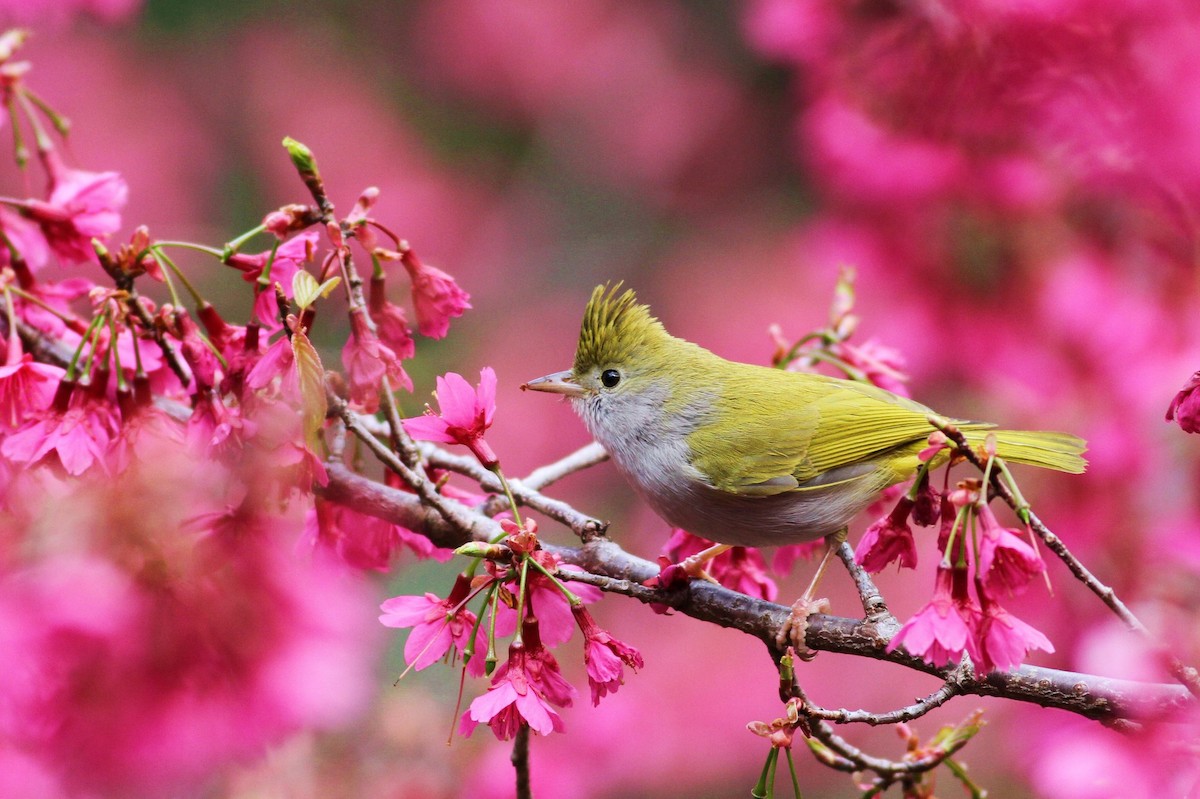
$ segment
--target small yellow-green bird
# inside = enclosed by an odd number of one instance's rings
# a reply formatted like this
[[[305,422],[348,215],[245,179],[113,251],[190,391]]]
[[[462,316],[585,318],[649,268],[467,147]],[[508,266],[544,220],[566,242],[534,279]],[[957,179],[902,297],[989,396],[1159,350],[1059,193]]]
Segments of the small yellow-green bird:
[[[590,431],[634,489],[670,524],[724,545],[765,546],[801,543],[839,532],[886,487],[912,478],[919,464],[918,453],[928,445],[930,408],[877,387],[842,379],[728,361],[688,341],[671,336],[630,289],[621,293],[617,287],[597,286],[585,311],[573,368],[530,381],[527,388],[568,396]],[[988,434],[994,435],[999,458],[1076,474],[1085,471],[1085,441],[1067,433],[1000,430],[987,423],[954,421],[971,444],[982,444]],[[944,449],[932,467],[950,457]]]

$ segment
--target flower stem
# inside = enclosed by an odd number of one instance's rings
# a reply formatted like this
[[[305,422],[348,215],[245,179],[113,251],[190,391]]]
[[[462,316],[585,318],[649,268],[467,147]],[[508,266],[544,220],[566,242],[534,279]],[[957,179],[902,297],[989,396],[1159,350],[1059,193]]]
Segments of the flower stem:
[[[572,607],[576,607],[582,604],[582,600],[567,588],[565,584],[557,578],[554,574],[535,559],[530,559],[534,567],[550,580],[564,596]]]

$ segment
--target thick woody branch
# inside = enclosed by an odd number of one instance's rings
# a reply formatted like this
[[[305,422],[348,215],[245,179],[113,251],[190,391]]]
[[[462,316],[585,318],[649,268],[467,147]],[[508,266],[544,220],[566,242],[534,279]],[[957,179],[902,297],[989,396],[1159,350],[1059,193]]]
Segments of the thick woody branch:
[[[901,650],[886,651],[890,636],[887,625],[817,613],[810,618],[805,643],[813,649],[881,660],[942,678],[958,694],[1000,697],[1065,710],[1105,722],[1175,717],[1193,703],[1186,690],[1178,686],[1137,682],[1031,666],[979,676],[966,669],[933,667]],[[790,612],[788,607],[748,596],[705,581],[694,581],[668,592],[641,585],[660,571],[656,564],[627,553],[611,541],[600,538],[578,547],[545,547],[588,573],[561,572],[562,579],[589,583],[609,592],[630,596],[643,602],[665,605],[694,618],[745,632],[762,640],[774,653],[776,633]],[[412,494],[382,486],[337,464],[329,465],[329,483],[321,492],[331,499],[430,536],[438,546],[456,546],[470,540],[486,540],[500,530],[493,520],[450,499],[438,498],[454,506],[454,523]]]

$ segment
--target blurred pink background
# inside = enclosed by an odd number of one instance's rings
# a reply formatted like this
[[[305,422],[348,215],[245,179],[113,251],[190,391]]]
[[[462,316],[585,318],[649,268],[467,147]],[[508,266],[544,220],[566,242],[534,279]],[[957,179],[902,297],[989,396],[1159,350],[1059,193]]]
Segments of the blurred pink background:
[[[1200,540],[1197,442],[1162,419],[1170,398],[1200,364],[1197,246],[1200,15],[1188,3],[1087,0],[1011,4],[981,0],[957,5],[764,0],[742,4],[584,0],[569,2],[188,3],[179,0],[75,12],[73,3],[0,11],[33,28],[31,85],[74,120],[70,157],[83,168],[120,170],[132,187],[124,230],[145,222],[156,237],[220,243],[257,223],[268,209],[306,198],[278,142],[289,135],[312,147],[335,203],[346,211],[366,185],[383,191],[374,214],[470,292],[474,306],[442,342],[422,341],[407,367],[417,387],[403,407],[416,414],[440,372],[497,369],[499,410],[490,439],[509,474],[519,475],[588,441],[569,407],[517,389],[524,380],[570,366],[582,306],[595,283],[624,278],[677,334],[733,359],[767,362],[773,321],[792,338],[823,324],[840,265],[857,267],[862,339],[874,338],[906,354],[913,396],[944,412],[1022,427],[1070,430],[1090,440],[1087,475],[1020,474],[1037,513],[1186,658],[1197,659]],[[647,667],[595,710],[585,699],[564,714],[567,735],[533,741],[534,785],[547,797],[714,797],[747,794],[767,750],[743,725],[780,715],[771,663],[757,641],[610,597],[597,612],[603,625],[644,652]],[[504,797],[513,795],[508,749],[483,730],[446,748],[458,678],[450,668],[410,674],[395,687],[403,636],[391,632],[365,688],[375,698],[338,732],[301,733],[254,761],[214,776],[211,796]],[[989,726],[962,755],[977,783],[1002,796],[1160,796],[1170,769],[1117,734],[1058,712],[965,698],[914,724],[925,736],[983,706]],[[1053,597],[1037,585],[1012,608],[1051,637],[1058,651],[1032,659],[1040,665],[1162,680],[1162,672],[1060,565],[1050,563]],[[907,704],[937,683],[894,667],[826,654],[804,667],[802,680],[814,702],[882,711]],[[605,465],[565,480],[554,493],[605,519],[621,545],[652,559],[669,533]],[[361,615],[373,619],[376,598],[450,587],[455,565],[404,563],[372,584]],[[933,542],[922,538],[920,569],[879,580],[902,619],[926,601],[932,586]],[[191,266],[201,287],[234,320],[246,313],[241,281],[197,258]],[[852,784],[797,751],[803,787],[815,795],[857,796]],[[888,730],[850,730],[854,743],[899,758],[903,744]],[[852,616],[858,605],[845,579],[826,581],[836,611]],[[803,566],[781,588],[781,600],[797,595],[809,570]],[[1098,768],[1080,759],[1081,743],[1109,754]],[[570,643],[559,656],[576,678],[582,673]],[[331,354],[344,331],[315,330]],[[546,522],[545,536],[566,543],[570,532]],[[22,181],[5,163],[6,185]]]

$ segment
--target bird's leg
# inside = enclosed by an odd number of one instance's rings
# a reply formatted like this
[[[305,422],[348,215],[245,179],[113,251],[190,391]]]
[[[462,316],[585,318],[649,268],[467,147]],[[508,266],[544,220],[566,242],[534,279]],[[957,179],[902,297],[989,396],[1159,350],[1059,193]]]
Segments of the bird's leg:
[[[704,579],[711,582],[717,582],[704,567],[711,560],[732,548],[732,545],[715,544],[710,547],[686,558],[678,565],[689,577]]]
[[[781,626],[776,638],[777,645],[782,649],[790,644],[801,659],[807,661],[814,659],[817,653],[807,647],[805,640],[809,616],[814,613],[825,613],[832,609],[827,598],[814,599],[817,588],[837,548],[846,540],[848,529],[843,528],[825,538],[826,550],[811,581],[802,595],[793,605],[788,617]]]

